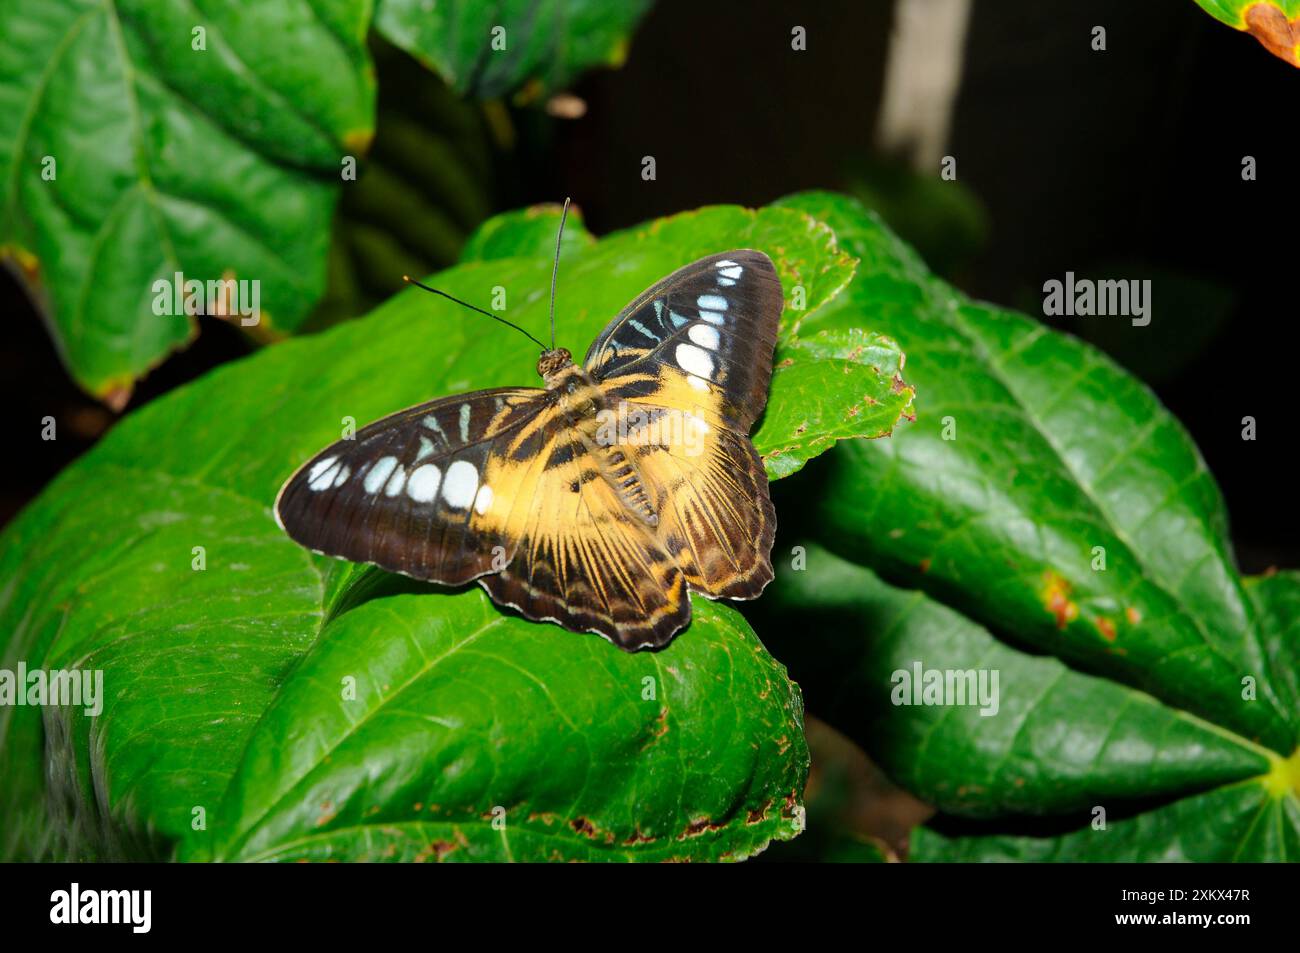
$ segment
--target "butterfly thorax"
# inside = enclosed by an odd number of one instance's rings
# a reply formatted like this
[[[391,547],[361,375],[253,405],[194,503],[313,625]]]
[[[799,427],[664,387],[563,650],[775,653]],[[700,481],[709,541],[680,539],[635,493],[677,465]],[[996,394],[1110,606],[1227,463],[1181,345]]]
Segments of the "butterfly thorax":
[[[572,364],[568,350],[556,349],[543,354],[538,367],[549,392],[555,395],[558,409],[568,423],[578,465],[570,488],[580,493],[582,484],[598,478],[606,481],[630,513],[650,527],[658,526],[658,517],[631,448],[625,448],[609,435],[619,433],[618,428],[609,426],[610,411],[603,388],[580,366]]]

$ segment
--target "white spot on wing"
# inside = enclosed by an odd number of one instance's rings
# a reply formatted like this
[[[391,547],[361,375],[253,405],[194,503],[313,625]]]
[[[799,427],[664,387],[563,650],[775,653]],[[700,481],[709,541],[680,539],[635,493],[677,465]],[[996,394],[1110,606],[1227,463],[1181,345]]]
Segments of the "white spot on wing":
[[[422,420],[423,425],[437,433],[445,442],[449,442],[436,417],[432,414],[424,417]]]
[[[415,460],[417,462],[432,454],[435,450],[432,440],[430,440],[422,434],[419,435],[421,447],[416,456]]]
[[[472,463],[464,460],[457,460],[449,466],[442,487],[442,495],[447,504],[455,508],[462,509],[467,508],[474,499],[478,486],[478,471]]]
[[[694,343],[710,350],[717,350],[720,337],[717,328],[704,324],[693,324],[688,331],[688,336]]]
[[[703,378],[711,378],[713,373],[713,362],[708,353],[695,345],[684,343],[679,343],[676,348],[675,355],[678,365],[687,372]]]
[[[489,485],[485,484],[478,491],[475,499],[474,508],[479,515],[485,514],[492,504],[494,497],[494,492]]]
[[[719,312],[704,310],[699,311],[700,318],[710,323],[717,325],[723,325],[725,322],[725,316]]]
[[[659,337],[648,329],[638,321],[634,319],[629,319],[628,321],[629,325],[642,334],[654,341],[658,341]]]
[[[349,467],[345,465],[340,467],[338,475],[332,484],[336,487],[342,486],[349,477],[351,472]]]
[[[385,456],[376,461],[365,477],[363,484],[365,491],[372,494],[377,493],[388,479],[397,464],[397,457]]]
[[[743,272],[742,266],[732,263],[728,263],[732,267],[719,267],[719,274],[724,277],[733,281],[739,278]],[[724,264],[722,261],[717,264],[720,266]]]
[[[697,297],[697,308],[718,311],[724,311],[728,308],[728,303],[726,298],[720,295],[707,294]]]
[[[425,464],[415,469],[411,474],[407,482],[406,491],[409,497],[416,502],[425,503],[432,501],[437,495],[442,476],[440,468],[433,464]]]
[[[315,463],[308,472],[308,485],[310,489],[317,491],[322,490],[329,486],[334,478],[338,457],[332,456]]]
[[[459,421],[460,435],[462,443],[468,443],[468,431],[471,412],[471,405],[467,402],[460,405]]]

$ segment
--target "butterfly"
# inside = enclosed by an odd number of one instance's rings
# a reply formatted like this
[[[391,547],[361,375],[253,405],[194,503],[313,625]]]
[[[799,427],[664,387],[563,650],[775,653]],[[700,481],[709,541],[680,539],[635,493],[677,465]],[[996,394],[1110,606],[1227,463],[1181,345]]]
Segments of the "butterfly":
[[[477,581],[494,601],[532,619],[597,633],[627,651],[662,648],[691,621],[690,591],[710,598],[753,599],[773,577],[770,555],[776,523],[764,468],[748,434],[765,407],[784,293],[769,256],[747,248],[711,255],[676,270],[635,298],[596,338],[579,366],[565,348],[543,347],[536,367],[545,388],[497,388],[441,398],[389,415],[320,451],[286,481],[275,502],[275,519],[293,540],[315,551],[446,585]]]

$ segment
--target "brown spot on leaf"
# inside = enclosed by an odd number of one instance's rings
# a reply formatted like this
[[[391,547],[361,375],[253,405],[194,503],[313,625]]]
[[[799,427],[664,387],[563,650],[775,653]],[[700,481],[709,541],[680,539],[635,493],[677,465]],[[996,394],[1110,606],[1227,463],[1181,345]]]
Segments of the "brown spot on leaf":
[[[1300,66],[1300,16],[1288,22],[1284,13],[1271,3],[1259,2],[1245,10],[1245,29],[1273,54],[1294,66]]]
[[[432,859],[436,862],[442,862],[448,854],[458,849],[458,845],[447,840],[438,840],[430,843],[416,854],[413,859],[418,863],[425,863]]]
[[[927,573],[931,566],[931,559],[927,557],[922,559],[919,565],[919,568],[922,573]]]
[[[721,829],[725,826],[725,822],[713,822],[709,818],[705,817],[693,821],[688,824],[682,836],[683,838],[698,836],[708,831]]]
[[[1051,570],[1044,572],[1045,586],[1041,593],[1043,604],[1055,618],[1058,629],[1063,629],[1078,616],[1078,606],[1069,597],[1072,587],[1063,577]]]
[[[793,358],[785,358],[776,365],[778,369],[789,368],[787,367],[793,366],[795,362]]]
[[[657,726],[654,732],[656,738],[661,737],[669,731],[668,718],[669,712],[666,707],[662,707],[657,718]]]
[[[40,282],[40,261],[32,253],[21,247],[14,245],[2,245],[0,249],[0,258],[11,258],[16,264],[21,272],[23,278],[35,291],[38,287]]]
[[[1094,623],[1105,640],[1113,642],[1117,637],[1117,633],[1115,625],[1108,617],[1098,617]]]
[[[623,843],[624,846],[634,846],[638,844],[649,843],[653,843],[656,839],[655,837],[643,834],[638,827]]]
[[[324,826],[334,819],[337,814],[337,810],[330,801],[325,801],[321,806],[319,815],[315,822],[316,827]]]
[[[115,413],[121,413],[129,402],[133,391],[133,385],[129,382],[111,384],[99,395],[101,400]]]
[[[1142,617],[1140,612],[1134,607],[1128,607],[1125,611],[1126,619],[1132,624],[1138,624],[1141,620]]]
[[[597,833],[597,829],[589,820],[584,817],[576,817],[570,823],[571,827],[578,833],[590,838],[594,838]]]

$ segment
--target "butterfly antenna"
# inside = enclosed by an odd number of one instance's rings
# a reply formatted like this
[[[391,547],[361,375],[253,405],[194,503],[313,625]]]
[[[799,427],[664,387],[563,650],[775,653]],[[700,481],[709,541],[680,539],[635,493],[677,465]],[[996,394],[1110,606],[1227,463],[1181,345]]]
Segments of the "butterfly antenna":
[[[551,286],[550,314],[551,336],[551,350],[555,349],[555,305],[556,283],[561,246],[563,232],[570,204],[570,198],[566,197],[563,208],[561,221],[557,234],[557,239]]]
[[[426,291],[446,298],[471,310],[477,312],[512,328],[523,334],[545,351],[546,345],[521,327],[497,315],[468,303],[443,291],[426,285],[403,274],[403,280]]]

